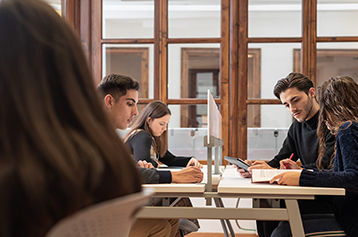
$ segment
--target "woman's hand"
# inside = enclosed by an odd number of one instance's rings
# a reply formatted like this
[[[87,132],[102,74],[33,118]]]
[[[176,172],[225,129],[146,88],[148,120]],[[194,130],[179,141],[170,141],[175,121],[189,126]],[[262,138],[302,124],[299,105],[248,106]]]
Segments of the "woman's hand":
[[[299,181],[301,173],[302,172],[292,172],[288,171],[283,173],[282,173],[273,177],[270,181],[270,183],[273,183],[277,181],[278,184],[283,185],[295,186],[299,186]]]
[[[192,157],[187,164],[186,168],[187,167],[188,167],[192,166],[198,168],[202,168],[203,166],[196,158]]]
[[[155,168],[152,163],[148,162],[144,160],[139,160],[137,164],[138,167],[146,168],[148,169]]]

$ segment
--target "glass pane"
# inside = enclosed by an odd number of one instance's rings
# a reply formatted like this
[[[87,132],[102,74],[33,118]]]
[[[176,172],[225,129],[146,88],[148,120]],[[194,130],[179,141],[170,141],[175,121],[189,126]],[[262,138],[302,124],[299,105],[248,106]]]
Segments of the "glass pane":
[[[273,88],[277,81],[282,78],[287,76],[290,72],[294,71],[294,49],[301,49],[301,43],[259,43],[261,44],[249,43],[248,58],[248,99],[255,99],[259,98],[268,99],[277,99],[273,94]]]
[[[286,137],[288,129],[292,122],[292,117],[289,112],[285,109],[283,105],[248,105],[248,114],[256,114],[256,123],[260,123],[259,127],[248,126],[248,132],[247,136],[248,148],[247,154],[248,160],[270,160],[277,154],[281,147],[283,142]],[[248,115],[248,124],[250,124],[249,117]]]
[[[358,20],[358,0],[350,0],[346,1],[338,0],[329,0],[331,1],[323,0],[318,0],[317,11],[317,36],[358,36],[358,29],[355,24]]]
[[[138,80],[141,86],[139,92],[139,98],[153,98],[153,69],[154,55],[153,53],[154,45],[149,44],[123,45],[105,44],[103,47],[103,77],[108,74],[113,73],[121,74],[130,76]]]
[[[249,0],[248,27],[248,33],[249,37],[301,37],[302,33],[302,1],[300,0],[281,1],[273,0]]]
[[[201,38],[220,37],[221,11],[221,0],[180,0],[182,1],[174,0],[168,0],[168,34],[169,38]]]
[[[46,4],[47,3],[54,8],[59,15],[61,15],[61,8],[62,10],[61,4],[61,0],[45,0]]]
[[[330,77],[334,77],[340,75],[347,75],[353,78],[358,83],[358,43],[317,43],[317,72],[316,76],[317,80],[316,82],[317,86],[322,85],[324,81],[328,80]]]
[[[204,145],[204,138],[207,134],[207,105],[205,104],[203,105],[170,105],[168,106],[171,111],[171,117],[168,130],[168,149],[173,153],[177,155],[194,156],[201,160],[207,160],[206,148]]]
[[[170,44],[168,48],[168,95],[169,99],[188,98],[207,98],[206,93],[209,88],[214,98],[218,98],[220,95],[220,44]],[[179,91],[178,88],[182,88]]]
[[[177,127],[184,128],[188,127],[193,128],[206,128],[207,126],[207,105],[205,104],[202,104],[198,105],[169,105],[172,114],[171,115],[171,119],[169,124],[169,128],[175,128]]]
[[[103,17],[102,21],[103,27],[103,38],[154,38],[154,0],[133,1],[123,0],[103,0]]]

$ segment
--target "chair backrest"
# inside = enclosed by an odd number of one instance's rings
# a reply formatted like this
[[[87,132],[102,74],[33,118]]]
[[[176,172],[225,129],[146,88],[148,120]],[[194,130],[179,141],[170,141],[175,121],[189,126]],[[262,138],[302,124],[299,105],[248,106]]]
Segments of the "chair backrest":
[[[45,237],[120,237],[128,237],[131,225],[135,219],[136,213],[141,209],[143,205],[147,204],[153,193],[153,189],[144,189],[142,192],[133,194],[110,200],[90,206],[79,211],[70,216],[65,218],[52,227],[46,235]]]

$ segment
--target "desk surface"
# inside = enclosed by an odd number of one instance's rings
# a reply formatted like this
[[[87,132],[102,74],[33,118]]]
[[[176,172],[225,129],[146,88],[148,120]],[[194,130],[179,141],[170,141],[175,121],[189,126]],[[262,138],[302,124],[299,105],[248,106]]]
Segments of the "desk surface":
[[[251,194],[249,195],[257,194],[264,195],[268,194],[297,195],[345,195],[345,189],[341,188],[332,188],[316,187],[294,186],[285,186],[276,184],[262,183],[251,183],[251,179],[245,178],[240,177],[235,168],[231,166],[227,166],[220,182],[218,186],[218,194]]]

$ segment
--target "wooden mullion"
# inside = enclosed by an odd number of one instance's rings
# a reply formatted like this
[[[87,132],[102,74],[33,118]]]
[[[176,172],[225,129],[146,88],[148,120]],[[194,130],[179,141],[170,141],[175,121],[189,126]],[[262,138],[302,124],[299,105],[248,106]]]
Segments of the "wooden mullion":
[[[166,40],[168,41],[166,42],[171,43],[177,43],[181,44],[188,43],[221,43],[221,38],[170,38]],[[222,0],[225,1],[227,0]]]
[[[301,71],[303,74],[308,75],[308,64],[309,38],[309,18],[310,20],[309,13],[309,1],[311,0],[303,0],[302,3],[302,39],[303,37],[301,52]]]
[[[155,32],[154,55],[155,60],[154,73],[154,98],[162,101],[166,103],[168,96],[167,79],[168,71],[167,70],[168,64],[167,39],[168,35],[168,0],[155,0]]]
[[[154,44],[155,40],[153,39],[101,39],[101,43],[104,44]]]
[[[91,16],[92,34],[91,54],[93,77],[96,84],[97,84],[101,81],[102,77],[102,46],[101,42],[102,36],[102,1],[96,0],[92,0],[92,18]]]
[[[92,10],[92,6],[91,4],[92,0],[83,0],[81,1],[80,2],[80,22],[81,24],[79,28],[80,35],[80,39],[82,43],[82,47],[88,61],[90,67],[91,67],[93,73],[93,69],[94,65],[92,63],[92,31],[91,22],[92,16],[91,12]]]
[[[316,48],[317,28],[317,0],[310,0],[309,3],[309,20],[308,24],[309,28],[308,37],[309,42],[308,47],[308,72],[307,76],[314,82],[315,85],[316,79],[316,64],[317,52]]]
[[[231,0],[230,3],[230,42],[229,65],[229,102],[230,100],[229,109],[229,116],[228,120],[230,129],[228,132],[229,139],[228,144],[229,150],[228,152],[229,156],[238,156],[238,138],[239,134],[238,123],[238,65],[238,52],[239,36],[239,17],[238,19],[239,5],[237,0]]]
[[[248,38],[248,43],[270,43],[274,42],[287,43],[302,42],[302,37],[280,38],[269,38],[259,37],[255,38],[251,37],[253,38]]]
[[[250,104],[281,104],[281,101],[277,99],[249,99],[245,101],[247,102],[245,103]]]
[[[238,146],[238,157],[241,157],[243,159],[247,159],[247,106],[246,102],[247,96],[247,66],[248,44],[248,0],[239,0],[239,33],[238,37],[239,41],[238,54],[238,71],[239,69],[238,78],[238,108],[237,106],[238,114],[238,130],[237,130],[239,134],[237,148]]]
[[[316,40],[316,42],[358,42],[358,37],[317,37]]]
[[[220,69],[220,78],[219,82],[220,88],[220,94],[221,104],[220,109],[222,117],[222,139],[224,140],[224,144],[222,152],[223,156],[229,155],[230,148],[229,143],[229,111],[229,56],[230,24],[229,26],[230,18],[230,0],[222,0],[221,3],[221,45],[220,50],[221,48],[220,58],[221,62]],[[228,164],[226,160],[222,161],[224,165]]]
[[[187,98],[185,99],[169,99],[167,100],[167,104],[180,104],[184,105],[186,104],[190,105],[197,104],[207,104],[207,99],[201,99],[191,98]],[[219,103],[220,103],[220,100],[214,102]]]

